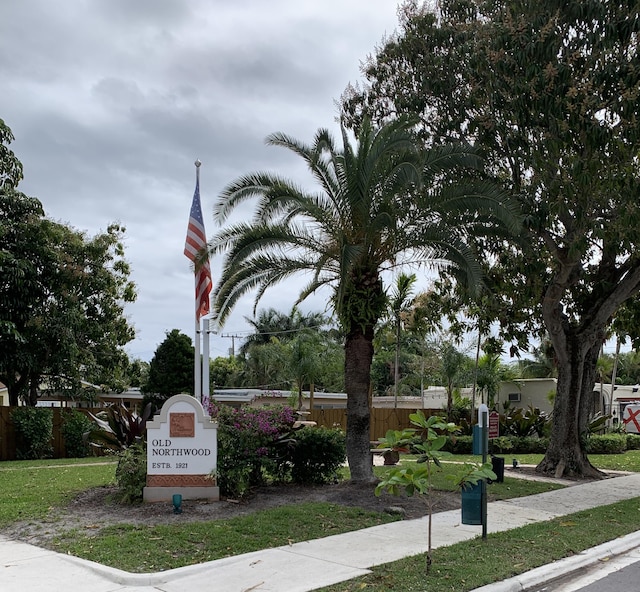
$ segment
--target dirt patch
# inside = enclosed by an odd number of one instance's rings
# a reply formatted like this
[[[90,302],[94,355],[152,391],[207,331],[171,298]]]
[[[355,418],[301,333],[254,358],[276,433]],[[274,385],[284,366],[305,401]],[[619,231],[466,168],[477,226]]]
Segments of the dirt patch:
[[[116,487],[99,487],[82,492],[63,508],[52,510],[46,520],[37,522],[20,522],[12,524],[0,533],[5,536],[43,547],[51,547],[52,539],[68,530],[79,529],[97,533],[105,525],[122,524],[155,525],[226,519],[280,506],[297,504],[311,501],[328,503],[361,508],[377,512],[393,511],[400,513],[407,519],[418,518],[428,513],[428,496],[393,496],[384,492],[379,498],[374,493],[374,485],[342,482],[335,484],[313,486],[295,485],[268,486],[257,488],[245,499],[239,501],[226,499],[216,502],[184,500],[182,507],[183,513],[174,515],[171,503],[165,502],[128,505],[115,503]],[[460,508],[460,497],[459,493],[438,492],[432,497],[433,511],[437,512]]]
[[[116,503],[116,487],[99,487],[82,492],[63,508],[53,509],[45,521],[37,522],[21,522],[12,524],[0,533],[5,536],[43,547],[50,547],[53,538],[70,529],[79,529],[89,532],[98,532],[103,526],[119,524],[156,525],[203,521],[214,521],[253,513],[265,509],[308,502],[323,502],[361,508],[377,512],[393,511],[401,514],[408,520],[428,515],[429,496],[394,496],[384,492],[380,497],[374,495],[375,484],[352,483],[347,481],[334,484],[312,486],[298,485],[267,486],[254,489],[247,498],[239,501],[226,499],[216,502],[184,500],[182,514],[174,515],[171,503],[145,503],[130,505]],[[459,509],[461,505],[460,493],[455,492],[435,492],[431,499],[433,512]],[[518,467],[520,477],[536,477],[534,468]],[[488,502],[493,496],[489,493]]]

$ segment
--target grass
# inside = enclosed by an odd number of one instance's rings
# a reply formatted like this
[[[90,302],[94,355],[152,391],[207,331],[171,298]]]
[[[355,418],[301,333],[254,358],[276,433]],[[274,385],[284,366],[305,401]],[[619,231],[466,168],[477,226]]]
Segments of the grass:
[[[332,504],[315,502],[290,506],[285,506],[227,520],[170,525],[150,526],[116,525],[102,529],[96,538],[74,530],[55,539],[55,545],[58,550],[132,572],[145,572],[160,571],[260,550],[333,535],[390,522],[399,519],[390,515]]]
[[[61,506],[79,492],[94,487],[114,483],[115,463],[101,463],[89,465],[65,462],[57,463],[54,470],[43,470],[47,466],[41,461],[19,461],[19,463],[9,462],[0,462],[0,528],[20,520],[44,520],[52,508]],[[34,463],[31,468],[28,463]]]
[[[369,592],[415,592],[427,590],[454,592],[464,592],[505,579],[562,558],[573,555],[591,547],[635,531],[640,527],[640,499],[636,498],[614,504],[580,512],[549,521],[489,535],[486,541],[479,538],[449,546],[434,549],[432,555],[433,563],[429,574],[425,574],[425,555],[419,555],[372,568],[371,574],[321,589],[324,592],[355,592],[365,589]]]
[[[74,458],[70,459],[53,459],[31,460],[0,461],[0,472],[10,470],[29,468],[48,468],[71,465],[107,464],[112,464],[117,463],[117,458],[113,456],[103,456],[99,457]]]
[[[127,525],[109,526],[90,536],[78,530],[62,534],[55,542],[59,550],[133,572],[159,571],[257,550],[330,535],[392,521],[395,517],[329,504],[310,503],[274,509],[228,520],[152,527]],[[502,579],[636,530],[640,527],[640,498],[580,513],[546,523],[491,535],[486,542],[479,539],[434,550],[429,589],[463,591]],[[56,461],[57,471],[41,471],[53,461],[0,463],[0,527],[18,520],[46,518],[51,508],[62,505],[79,490],[112,483],[115,470],[114,464],[87,465],[80,461]],[[326,592],[369,590],[373,592],[425,590],[424,555],[374,568],[371,575],[328,588]],[[489,486],[490,501],[538,493],[559,487],[553,484],[507,478],[503,484],[494,483]],[[640,451],[630,451],[623,455],[590,457],[594,465],[604,470],[627,470],[640,472]],[[454,481],[447,476],[459,469],[454,465],[445,465],[445,470],[434,475],[434,486],[439,489],[455,490]],[[541,460],[541,455],[517,455],[521,464],[535,464]],[[477,461],[478,457],[455,456],[455,462]],[[376,472],[382,476],[390,467],[376,467]],[[407,457],[402,462],[415,462],[415,458]]]
[[[159,571],[250,552],[338,534],[390,522],[399,519],[394,516],[326,503],[308,503],[262,511],[247,516],[211,522],[203,522],[180,525],[144,526],[121,525],[104,528],[97,535],[75,530],[57,537],[54,544],[58,550],[132,572]],[[559,485],[511,479],[506,479],[504,483],[491,485],[491,500],[504,499],[556,489]],[[441,473],[435,480],[450,487],[452,482]]]
[[[589,459],[595,467],[605,471],[612,470],[634,472],[640,472],[640,450],[629,450],[622,454],[613,454],[609,455],[601,454],[597,454],[589,455]],[[508,452],[496,455],[505,457],[505,464],[508,468],[514,458],[521,464],[538,465],[543,458],[543,454],[515,454]],[[451,458],[456,462],[472,462],[477,461],[479,457],[470,455],[456,455]]]

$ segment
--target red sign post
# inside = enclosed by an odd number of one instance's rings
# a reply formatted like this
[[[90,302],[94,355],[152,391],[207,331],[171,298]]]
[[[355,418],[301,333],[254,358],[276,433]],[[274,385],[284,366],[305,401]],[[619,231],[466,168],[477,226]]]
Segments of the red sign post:
[[[499,438],[499,412],[493,411],[489,413],[488,424],[488,439]]]

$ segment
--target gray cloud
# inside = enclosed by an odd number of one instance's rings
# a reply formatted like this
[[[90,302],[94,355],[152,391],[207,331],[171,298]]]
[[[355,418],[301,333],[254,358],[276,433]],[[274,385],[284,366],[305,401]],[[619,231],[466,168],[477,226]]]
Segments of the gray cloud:
[[[4,82],[0,100],[0,114],[17,137],[12,147],[25,166],[24,192],[39,198],[50,216],[92,234],[116,220],[127,226],[126,250],[140,297],[126,311],[139,334],[129,348],[131,354],[149,360],[166,333],[174,328],[193,335],[193,276],[182,250],[195,179],[194,158],[202,159],[201,180],[202,204],[209,236],[216,230],[211,214],[216,195],[237,176],[256,170],[273,170],[308,184],[309,180],[297,158],[284,150],[264,146],[265,136],[279,130],[309,142],[319,127],[335,128],[335,102],[349,82],[358,80],[360,62],[397,26],[395,0],[327,0],[321,3],[250,0],[149,0],[69,1],[25,0],[1,3],[0,11],[0,76]],[[287,310],[297,295],[295,283],[268,291],[261,305]],[[252,296],[240,301],[223,331],[240,332],[248,328],[243,317],[252,315]],[[225,355],[230,343],[220,337],[212,339],[212,355]],[[305,309],[325,309],[328,294],[313,296]],[[211,262],[215,282],[220,261]]]

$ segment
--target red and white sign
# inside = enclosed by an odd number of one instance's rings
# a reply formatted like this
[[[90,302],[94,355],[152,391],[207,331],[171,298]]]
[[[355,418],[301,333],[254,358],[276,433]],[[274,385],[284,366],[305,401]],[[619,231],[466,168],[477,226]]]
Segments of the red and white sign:
[[[488,432],[488,439],[499,438],[499,412],[493,411],[489,413]]]
[[[625,407],[623,412],[622,421],[625,426],[626,433],[640,433],[640,404],[630,404]]]

